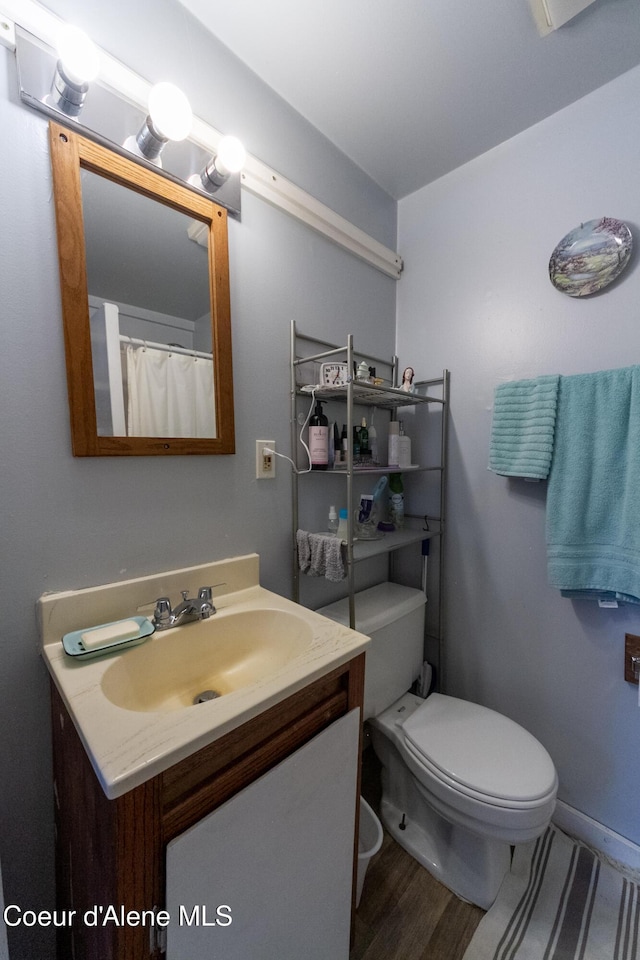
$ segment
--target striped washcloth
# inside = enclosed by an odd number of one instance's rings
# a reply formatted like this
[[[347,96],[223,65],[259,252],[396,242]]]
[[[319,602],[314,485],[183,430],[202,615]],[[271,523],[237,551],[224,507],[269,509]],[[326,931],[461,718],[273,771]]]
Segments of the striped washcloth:
[[[490,449],[489,469],[501,475],[537,479],[546,479],[549,473],[553,454],[559,375],[549,375],[530,380],[512,381],[498,385],[495,394]]]

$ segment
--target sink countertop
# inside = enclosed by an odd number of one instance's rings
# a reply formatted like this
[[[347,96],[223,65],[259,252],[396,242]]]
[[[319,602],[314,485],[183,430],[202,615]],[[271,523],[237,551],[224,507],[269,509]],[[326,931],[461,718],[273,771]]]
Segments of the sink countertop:
[[[251,555],[84,590],[42,596],[38,603],[44,659],[81,738],[106,796],[112,800],[160,773],[365,651],[369,638],[261,587],[258,581],[258,556]],[[213,592],[217,612],[210,622],[244,611],[270,609],[292,613],[309,624],[313,638],[307,649],[268,677],[206,703],[176,711],[138,711],[118,707],[106,697],[101,687],[104,674],[115,661],[136,651],[141,646],[79,662],[65,654],[61,642],[62,634],[137,614],[152,616],[156,596],[168,595],[176,601],[180,590],[188,588],[193,593],[204,584],[220,583],[224,579],[228,593]],[[195,624],[186,624],[154,636],[175,636],[176,645]]]

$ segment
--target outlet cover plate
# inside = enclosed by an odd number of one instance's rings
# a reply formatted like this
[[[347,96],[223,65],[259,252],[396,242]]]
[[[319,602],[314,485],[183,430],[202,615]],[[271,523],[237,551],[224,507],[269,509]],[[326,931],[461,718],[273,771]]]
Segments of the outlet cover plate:
[[[275,464],[276,458],[274,454],[267,457],[263,454],[263,448],[266,446],[274,450],[276,449],[275,440],[256,440],[256,479],[271,479],[275,478]]]

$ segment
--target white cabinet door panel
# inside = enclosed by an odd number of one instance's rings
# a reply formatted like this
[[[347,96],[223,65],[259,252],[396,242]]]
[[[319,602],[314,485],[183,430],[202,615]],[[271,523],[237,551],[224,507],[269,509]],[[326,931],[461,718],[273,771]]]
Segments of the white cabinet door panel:
[[[356,709],[336,722],[259,779],[170,843],[167,848],[167,908],[171,919],[167,929],[167,960],[348,960],[349,943],[358,741],[360,711]]]

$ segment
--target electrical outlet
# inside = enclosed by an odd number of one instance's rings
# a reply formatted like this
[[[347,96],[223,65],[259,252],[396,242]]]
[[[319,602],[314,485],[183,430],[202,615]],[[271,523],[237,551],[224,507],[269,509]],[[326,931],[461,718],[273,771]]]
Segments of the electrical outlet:
[[[265,446],[275,451],[275,441],[271,440],[256,440],[256,479],[268,479],[275,478],[275,454],[269,454],[264,452]]]
[[[636,657],[640,656],[640,637],[627,633],[625,635],[625,672],[624,676],[626,681],[637,684],[639,681],[639,676],[635,673],[632,657]]]

